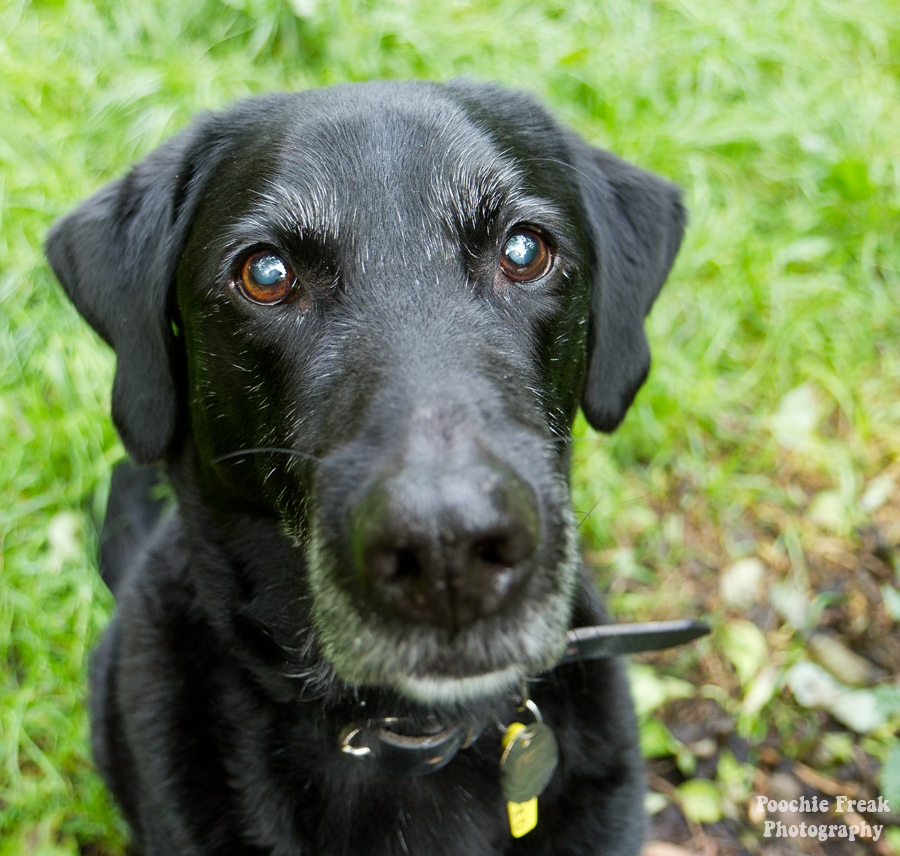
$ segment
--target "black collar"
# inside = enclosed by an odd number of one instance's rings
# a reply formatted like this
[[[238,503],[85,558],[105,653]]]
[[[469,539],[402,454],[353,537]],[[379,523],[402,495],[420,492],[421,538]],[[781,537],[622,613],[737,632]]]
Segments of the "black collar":
[[[451,761],[459,750],[467,747],[478,738],[486,723],[462,722],[447,726],[435,719],[433,728],[413,735],[402,734],[403,720],[395,718],[384,718],[350,726],[342,732],[340,745],[343,752],[374,763],[382,770],[394,775],[411,776],[423,775],[440,769]],[[565,652],[555,668],[579,661],[664,649],[691,641],[710,632],[706,623],[690,620],[672,621],[593,626],[574,628],[568,632]]]
[[[567,635],[568,645],[557,666],[578,661],[665,649],[689,642],[710,632],[709,626],[698,620],[680,620],[581,627],[570,630]]]

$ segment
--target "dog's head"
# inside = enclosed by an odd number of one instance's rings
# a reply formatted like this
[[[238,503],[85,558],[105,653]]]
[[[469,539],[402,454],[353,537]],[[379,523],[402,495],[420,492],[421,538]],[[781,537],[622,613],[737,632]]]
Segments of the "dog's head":
[[[288,564],[263,571],[282,600],[267,607],[272,640],[311,603],[316,649],[347,683],[393,687],[409,698],[446,703],[508,691],[526,676],[554,665],[564,644],[579,561],[567,486],[568,434],[579,403],[595,428],[610,432],[620,421],[649,370],[649,352],[642,323],[673,262],[683,231],[684,213],[675,187],[575,138],[526,95],[469,82],[359,85],[253,99],[226,113],[206,116],[54,226],[46,247],[50,262],[77,308],[117,353],[112,414],[128,451],[138,462],[190,460],[202,507],[242,520],[243,564],[253,565],[254,532],[277,530]],[[225,612],[240,612],[241,586],[229,593]]]

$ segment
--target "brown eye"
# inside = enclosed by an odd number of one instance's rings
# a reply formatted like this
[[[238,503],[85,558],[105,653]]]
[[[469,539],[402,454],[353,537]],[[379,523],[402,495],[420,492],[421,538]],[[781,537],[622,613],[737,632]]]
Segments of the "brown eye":
[[[515,282],[528,282],[538,279],[548,271],[552,263],[552,253],[545,239],[532,230],[521,228],[511,233],[501,251],[500,264],[505,275]]]
[[[274,305],[288,300],[293,293],[296,277],[289,265],[278,255],[270,251],[263,251],[252,254],[242,264],[239,287],[246,298],[256,303],[267,305]]]

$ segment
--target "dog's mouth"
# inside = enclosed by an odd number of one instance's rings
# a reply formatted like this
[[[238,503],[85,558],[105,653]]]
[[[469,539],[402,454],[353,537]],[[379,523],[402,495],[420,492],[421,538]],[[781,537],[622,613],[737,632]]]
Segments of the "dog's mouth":
[[[432,676],[428,677],[420,677],[413,675],[404,676],[397,688],[406,696],[416,701],[440,705],[445,705],[505,694],[522,683],[528,673],[523,664],[514,663],[504,668],[490,672],[463,677]]]

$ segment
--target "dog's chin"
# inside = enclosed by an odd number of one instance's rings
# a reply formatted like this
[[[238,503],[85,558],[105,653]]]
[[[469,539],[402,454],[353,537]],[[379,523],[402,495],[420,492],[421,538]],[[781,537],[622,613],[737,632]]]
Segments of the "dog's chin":
[[[504,697],[521,688],[523,681],[553,667],[565,650],[567,609],[561,598],[556,609],[527,610],[527,617],[512,621],[485,621],[454,633],[446,629],[371,620],[371,616],[342,613],[343,623],[338,625],[324,609],[316,613],[317,635],[321,652],[344,684],[390,689],[408,700],[433,706],[449,706]]]
[[[387,688],[412,701],[438,707],[504,697],[521,688],[523,681],[555,666],[565,649],[571,602],[568,580],[561,591],[552,592],[540,603],[521,603],[512,615],[491,617],[455,631],[429,625],[415,625],[358,612],[332,584],[314,593],[314,615],[319,649],[338,677],[348,685]]]
[[[447,706],[507,696],[520,688],[528,673],[523,664],[510,664],[509,666],[489,672],[462,677],[400,675],[395,689],[406,698],[431,706]]]

